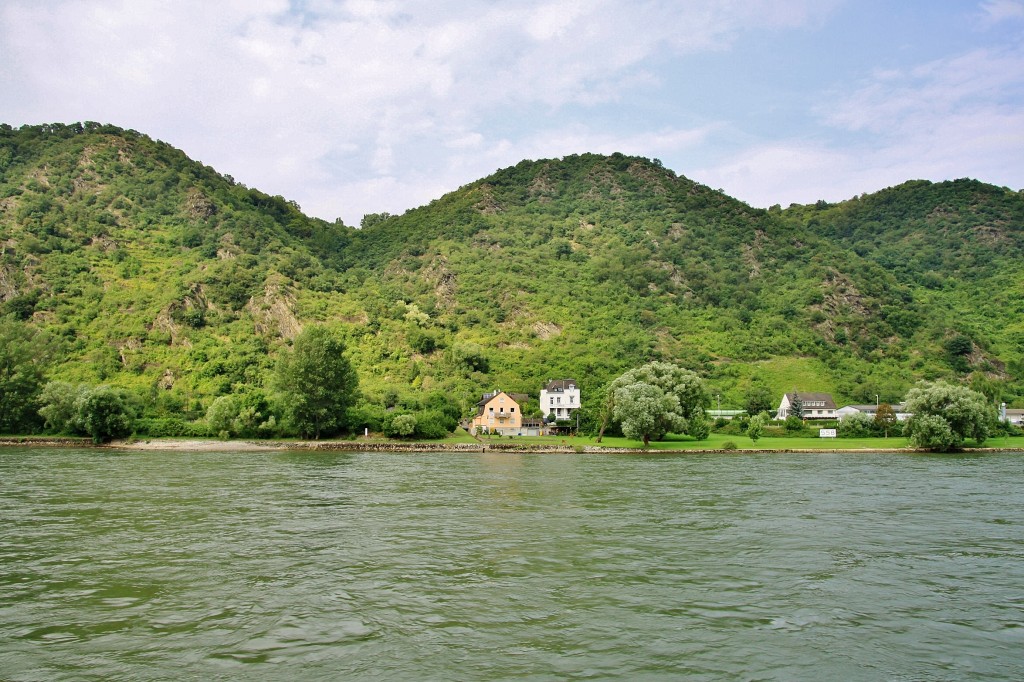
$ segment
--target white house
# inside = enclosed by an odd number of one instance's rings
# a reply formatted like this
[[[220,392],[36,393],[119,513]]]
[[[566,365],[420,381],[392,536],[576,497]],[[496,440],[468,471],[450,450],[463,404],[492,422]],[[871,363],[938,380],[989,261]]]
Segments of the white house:
[[[792,411],[793,404],[798,398],[801,405],[801,413],[797,415],[803,419],[836,419],[837,408],[833,398],[829,393],[805,392],[795,392],[783,395],[780,405],[777,411],[777,419],[782,420],[786,419]]]
[[[873,404],[866,404],[864,405],[848,405],[836,410],[836,415],[837,419],[841,420],[848,416],[855,414],[866,414],[874,419],[879,405]],[[911,413],[907,412],[904,403],[891,404],[891,406],[899,422],[905,421],[911,417]]]
[[[551,380],[540,392],[540,407],[545,417],[553,413],[556,420],[569,420],[573,412],[581,406],[581,396],[580,391],[574,379]]]
[[[1005,402],[1000,405],[1000,420],[1018,426],[1024,426],[1024,409],[1006,408]]]

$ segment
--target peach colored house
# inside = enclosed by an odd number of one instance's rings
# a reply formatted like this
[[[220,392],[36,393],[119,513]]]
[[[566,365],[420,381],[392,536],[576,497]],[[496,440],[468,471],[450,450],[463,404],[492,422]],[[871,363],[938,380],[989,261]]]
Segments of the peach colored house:
[[[517,435],[522,432],[523,424],[522,406],[527,401],[527,396],[519,394],[508,394],[502,391],[497,391],[493,393],[484,394],[482,398],[477,404],[477,413],[472,422],[473,433],[495,433],[511,435]]]

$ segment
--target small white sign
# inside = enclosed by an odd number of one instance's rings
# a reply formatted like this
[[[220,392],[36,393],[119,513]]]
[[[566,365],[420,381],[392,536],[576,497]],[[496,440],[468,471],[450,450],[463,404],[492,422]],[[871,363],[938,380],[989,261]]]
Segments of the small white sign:
[[[823,428],[819,430],[819,438],[837,438],[837,429],[832,428],[830,429]]]

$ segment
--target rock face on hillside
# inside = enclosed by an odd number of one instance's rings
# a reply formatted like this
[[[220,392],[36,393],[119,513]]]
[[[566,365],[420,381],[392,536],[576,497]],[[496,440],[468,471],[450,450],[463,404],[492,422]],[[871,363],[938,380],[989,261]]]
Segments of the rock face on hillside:
[[[237,184],[171,147],[135,132],[94,124],[0,129],[0,313],[49,331],[60,351],[52,374],[74,381],[110,382],[152,392],[154,386],[180,402],[203,403],[222,393],[266,389],[276,353],[310,323],[341,328],[368,396],[415,395],[428,386],[465,400],[496,385],[533,394],[546,376],[579,376],[585,393],[596,397],[611,377],[651,359],[671,359],[704,373],[726,404],[738,404],[755,378],[776,390],[830,390],[841,400],[897,399],[916,379],[944,377],[969,381],[1006,399],[1024,395],[1024,335],[1019,322],[1024,291],[1024,194],[967,180],[939,183],[916,181],[840,203],[760,211],[640,157],[588,154],[518,163],[397,217],[381,214],[362,231],[305,217],[294,203]],[[945,346],[953,336],[968,339],[969,355],[952,357]]]

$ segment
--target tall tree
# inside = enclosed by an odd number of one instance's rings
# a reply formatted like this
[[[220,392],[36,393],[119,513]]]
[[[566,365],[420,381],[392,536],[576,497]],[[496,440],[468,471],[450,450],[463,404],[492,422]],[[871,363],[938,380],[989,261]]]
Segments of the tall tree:
[[[686,433],[695,415],[704,416],[704,411],[710,403],[710,398],[703,381],[696,373],[674,364],[665,362],[651,362],[641,367],[630,370],[613,381],[607,390],[603,422],[598,438],[599,443],[609,420],[621,422],[625,434],[626,424],[622,415],[633,414],[639,401],[653,404],[654,394],[649,391],[636,392],[635,388],[623,394],[624,389],[639,384],[655,387],[663,395],[674,399],[669,410],[665,403],[658,402],[659,414],[648,435],[657,440],[670,431]],[[629,404],[623,411],[617,407],[622,400],[627,400]]]
[[[659,440],[670,431],[683,431],[687,425],[687,421],[682,415],[678,397],[667,393],[659,386],[641,382],[636,382],[617,388],[614,412],[614,418],[621,423],[623,433],[627,438],[642,440],[645,447],[649,445],[651,439]]]
[[[980,446],[988,436],[988,424],[994,420],[994,408],[986,403],[984,396],[963,386],[949,384],[941,381],[929,384],[924,382],[908,391],[906,402],[907,411],[912,414],[904,429],[914,446],[944,451],[959,447],[966,438],[973,438]]]
[[[103,385],[84,392],[76,401],[77,415],[76,419],[79,427],[92,437],[94,443],[100,443],[108,439],[123,437],[131,434],[137,411],[130,394],[125,390]]]
[[[883,432],[886,439],[890,430],[896,425],[898,420],[895,412],[890,404],[883,403],[878,406],[874,419],[874,425],[877,430]]]
[[[769,388],[762,384],[753,384],[748,391],[745,398],[745,407],[747,414],[752,417],[762,412],[768,412],[772,410],[772,394]]]
[[[747,434],[751,439],[754,444],[756,444],[757,440],[762,436],[767,422],[767,415],[763,412],[759,412],[750,419],[747,430]]]
[[[803,401],[798,391],[794,389],[791,395],[790,407],[787,415],[791,415],[801,419],[803,418]]]
[[[43,385],[46,367],[49,357],[49,345],[43,335],[25,323],[8,318],[0,318],[0,432],[13,433],[26,433],[37,429],[42,421],[38,413],[38,397]]]
[[[318,438],[335,434],[344,426],[346,409],[355,402],[358,386],[358,377],[345,355],[345,345],[337,334],[322,326],[312,326],[307,328],[294,340],[293,350],[284,352],[280,358],[275,375],[275,387],[282,397],[289,418],[302,437]]]

